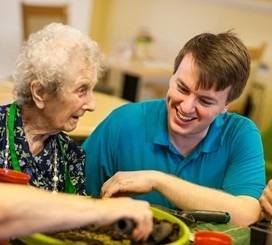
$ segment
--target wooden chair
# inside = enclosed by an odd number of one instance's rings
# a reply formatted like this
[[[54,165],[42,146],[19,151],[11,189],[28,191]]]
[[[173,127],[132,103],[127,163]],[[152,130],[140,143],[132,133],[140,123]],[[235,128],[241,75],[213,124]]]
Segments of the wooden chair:
[[[44,26],[53,22],[57,22],[65,24],[67,24],[68,20],[68,6],[66,5],[35,5],[27,3],[22,3],[21,8],[22,13],[23,33],[23,37],[25,41],[31,33],[43,28]]]
[[[265,166],[266,172],[266,180],[272,179],[272,123],[262,134],[262,140],[264,151]]]
[[[260,45],[261,46],[254,47],[250,47],[248,48],[249,54],[251,58],[251,70],[249,78],[246,86],[243,92],[240,97],[236,100],[232,102],[229,108],[229,111],[234,112],[247,116],[246,114],[249,113],[247,110],[250,94],[256,75],[263,56],[267,46],[265,42]]]
[[[260,46],[256,47],[249,47],[248,49],[251,59],[253,62],[256,61],[260,61],[261,59],[262,58],[267,46],[267,43],[265,42],[263,42]]]

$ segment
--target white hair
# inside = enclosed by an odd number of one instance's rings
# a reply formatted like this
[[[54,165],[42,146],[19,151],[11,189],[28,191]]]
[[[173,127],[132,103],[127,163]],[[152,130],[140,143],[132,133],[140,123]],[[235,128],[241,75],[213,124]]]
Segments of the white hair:
[[[15,70],[13,76],[15,83],[15,96],[19,104],[27,104],[31,105],[33,103],[30,88],[30,81],[37,80],[46,91],[57,94],[64,85],[65,82],[69,82],[69,71],[72,59],[78,58],[88,67],[93,69],[98,79],[104,69],[104,58],[96,42],[92,41],[89,36],[70,26],[59,23],[53,23],[46,26],[41,30],[30,35],[29,39],[24,44],[18,57]]]

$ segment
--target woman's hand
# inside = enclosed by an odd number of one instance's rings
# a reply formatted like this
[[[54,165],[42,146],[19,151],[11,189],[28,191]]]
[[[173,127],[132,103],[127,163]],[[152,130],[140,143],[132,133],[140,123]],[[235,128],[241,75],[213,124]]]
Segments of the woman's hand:
[[[100,220],[99,225],[105,225],[114,223],[122,219],[129,219],[136,225],[132,233],[132,236],[135,241],[143,241],[147,239],[153,229],[153,215],[148,202],[144,201],[136,200],[126,197],[120,197],[118,198],[105,198],[96,200],[97,204],[97,208],[99,212]]]

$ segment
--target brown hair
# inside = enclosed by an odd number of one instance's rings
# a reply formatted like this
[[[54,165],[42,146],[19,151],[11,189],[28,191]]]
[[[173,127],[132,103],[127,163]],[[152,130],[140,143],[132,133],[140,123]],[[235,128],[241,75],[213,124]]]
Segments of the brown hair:
[[[250,70],[250,57],[247,49],[240,39],[235,36],[230,30],[226,32],[217,34],[207,33],[203,33],[196,36],[189,40],[180,51],[175,60],[174,69],[174,73],[176,72],[182,60],[187,54],[191,53],[196,64],[199,70],[199,79],[197,84],[197,88],[208,89],[214,88],[216,91],[220,91],[230,86],[230,90],[227,99],[229,103],[240,96],[245,86],[249,76]]]

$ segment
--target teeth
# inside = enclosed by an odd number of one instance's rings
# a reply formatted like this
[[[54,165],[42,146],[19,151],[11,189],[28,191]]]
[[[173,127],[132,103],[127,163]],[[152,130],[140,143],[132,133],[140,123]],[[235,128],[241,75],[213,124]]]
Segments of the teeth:
[[[187,117],[183,115],[178,111],[177,112],[178,115],[182,120],[189,121],[193,119],[192,117]]]

